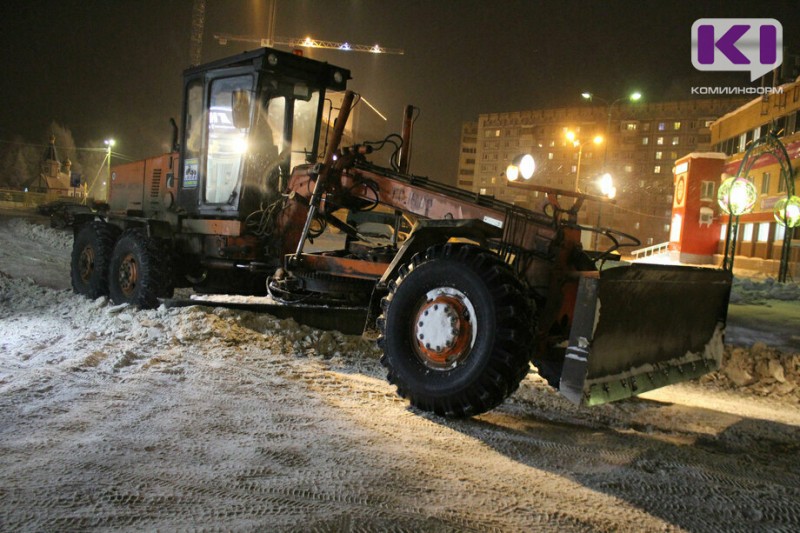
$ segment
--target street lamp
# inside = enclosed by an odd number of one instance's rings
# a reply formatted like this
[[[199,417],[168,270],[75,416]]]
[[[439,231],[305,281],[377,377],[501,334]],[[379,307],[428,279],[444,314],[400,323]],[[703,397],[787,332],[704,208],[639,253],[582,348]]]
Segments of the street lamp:
[[[636,102],[642,98],[642,94],[638,90],[628,95],[616,99],[612,101],[599,97],[590,92],[583,92],[581,95],[584,99],[591,102],[595,100],[599,100],[607,105],[607,118],[606,137],[610,136],[610,131],[613,107],[616,104],[622,101],[627,100],[631,102]],[[603,170],[606,170],[606,166],[608,149],[608,143],[606,143],[603,160]]]
[[[107,161],[107,177],[108,177],[107,181],[110,185],[111,179],[111,160],[112,148],[115,144],[115,139],[107,139],[103,141],[107,148],[107,153],[106,157]],[[103,194],[107,197],[108,195],[108,190],[106,186]]]
[[[575,192],[579,192],[579,182],[582,154],[582,150],[584,143],[577,139],[575,133],[571,131],[567,131],[566,136],[567,140],[572,143],[573,147],[578,147],[578,158],[576,170],[575,188]],[[601,144],[604,140],[603,136],[597,135],[592,140],[593,143],[597,145]]]
[[[750,180],[737,176],[724,179],[717,192],[718,204],[724,213],[729,214],[729,220],[726,237],[723,268],[732,271],[738,235],[739,216],[750,212],[755,205],[758,195],[755,185]]]

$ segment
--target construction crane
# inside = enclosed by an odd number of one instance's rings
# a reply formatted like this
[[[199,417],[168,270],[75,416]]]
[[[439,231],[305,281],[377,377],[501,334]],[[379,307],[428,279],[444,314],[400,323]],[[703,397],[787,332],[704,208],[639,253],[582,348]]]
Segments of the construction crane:
[[[298,38],[281,37],[267,38],[269,37],[260,38],[249,36],[244,36],[221,33],[219,34],[214,34],[214,38],[218,41],[220,45],[226,45],[229,41],[240,42],[256,43],[263,47],[272,47],[276,45],[283,45],[295,48],[306,48],[329,49],[344,51],[363,52],[381,54],[389,54],[404,55],[404,49],[383,47],[378,44],[370,45],[341,42],[313,39],[312,37]]]

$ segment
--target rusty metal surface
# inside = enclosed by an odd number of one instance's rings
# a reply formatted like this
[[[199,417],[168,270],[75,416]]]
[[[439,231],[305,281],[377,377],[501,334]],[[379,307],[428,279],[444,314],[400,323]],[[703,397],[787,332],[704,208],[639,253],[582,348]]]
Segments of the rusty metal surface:
[[[187,233],[197,233],[211,235],[239,236],[242,232],[242,221],[234,220],[189,219],[182,220],[182,230]]]
[[[324,255],[308,254],[302,254],[300,263],[305,268],[309,268],[317,272],[324,272],[338,275],[340,276],[373,280],[380,278],[389,266],[389,263],[382,263]]]

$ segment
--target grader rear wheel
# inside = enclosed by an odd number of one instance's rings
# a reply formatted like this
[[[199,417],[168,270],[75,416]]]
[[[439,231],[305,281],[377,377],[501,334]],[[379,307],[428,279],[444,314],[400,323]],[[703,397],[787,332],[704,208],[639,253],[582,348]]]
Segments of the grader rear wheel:
[[[384,352],[381,362],[387,368],[389,382],[397,386],[398,394],[406,398],[417,408],[450,417],[472,416],[493,409],[516,390],[529,369],[532,324],[531,310],[520,283],[508,266],[492,253],[472,245],[448,244],[433,247],[414,257],[408,268],[403,268],[383,303],[383,313],[378,322],[381,329],[380,344]]]
[[[91,222],[80,229],[75,237],[71,257],[71,282],[74,292],[92,299],[108,295],[109,291],[108,280],[108,266],[117,233],[116,228],[103,222]]]
[[[109,290],[111,298],[116,304],[127,303],[144,308],[153,308],[159,306],[158,298],[171,296],[172,290],[171,272],[168,256],[160,247],[157,241],[149,237],[140,229],[129,229],[124,232],[118,241],[111,256],[109,268]]]

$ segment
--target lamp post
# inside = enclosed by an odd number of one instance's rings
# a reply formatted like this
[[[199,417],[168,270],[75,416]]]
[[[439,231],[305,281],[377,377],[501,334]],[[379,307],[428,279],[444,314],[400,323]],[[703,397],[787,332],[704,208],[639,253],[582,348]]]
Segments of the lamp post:
[[[107,164],[107,175],[106,186],[103,193],[106,198],[108,197],[108,188],[111,182],[111,160],[112,148],[115,144],[115,139],[107,139],[103,141],[107,148],[107,152],[106,156]]]
[[[617,190],[614,185],[612,175],[606,172],[602,175],[598,181],[599,188],[602,195],[610,199],[615,199]],[[602,208],[602,203],[599,203],[598,208],[596,227],[599,230],[601,222]],[[599,231],[594,233],[594,239],[593,248],[597,250],[599,242]]]
[[[597,96],[590,92],[583,92],[581,95],[584,99],[591,102],[594,100],[599,100],[607,105],[607,118],[606,137],[610,137],[610,130],[613,107],[618,103],[627,100],[631,102],[635,102],[641,99],[643,95],[637,91],[630,94],[611,101],[605,99]],[[606,166],[608,150],[608,142],[606,142],[603,161],[603,170],[606,170],[605,166]]]
[[[567,140],[571,142],[573,146],[578,148],[578,157],[576,169],[575,192],[579,192],[579,182],[582,154],[582,150],[584,143],[577,139],[575,133],[571,131],[567,131],[566,136]],[[598,135],[593,138],[592,142],[597,145],[601,144],[604,140],[603,136]]]
[[[729,215],[729,221],[727,230],[723,264],[723,269],[732,271],[736,248],[736,241],[738,237],[739,216],[751,212],[756,202],[758,195],[754,184],[745,178],[737,176],[725,179],[719,188],[717,196],[719,205],[723,212]]]

